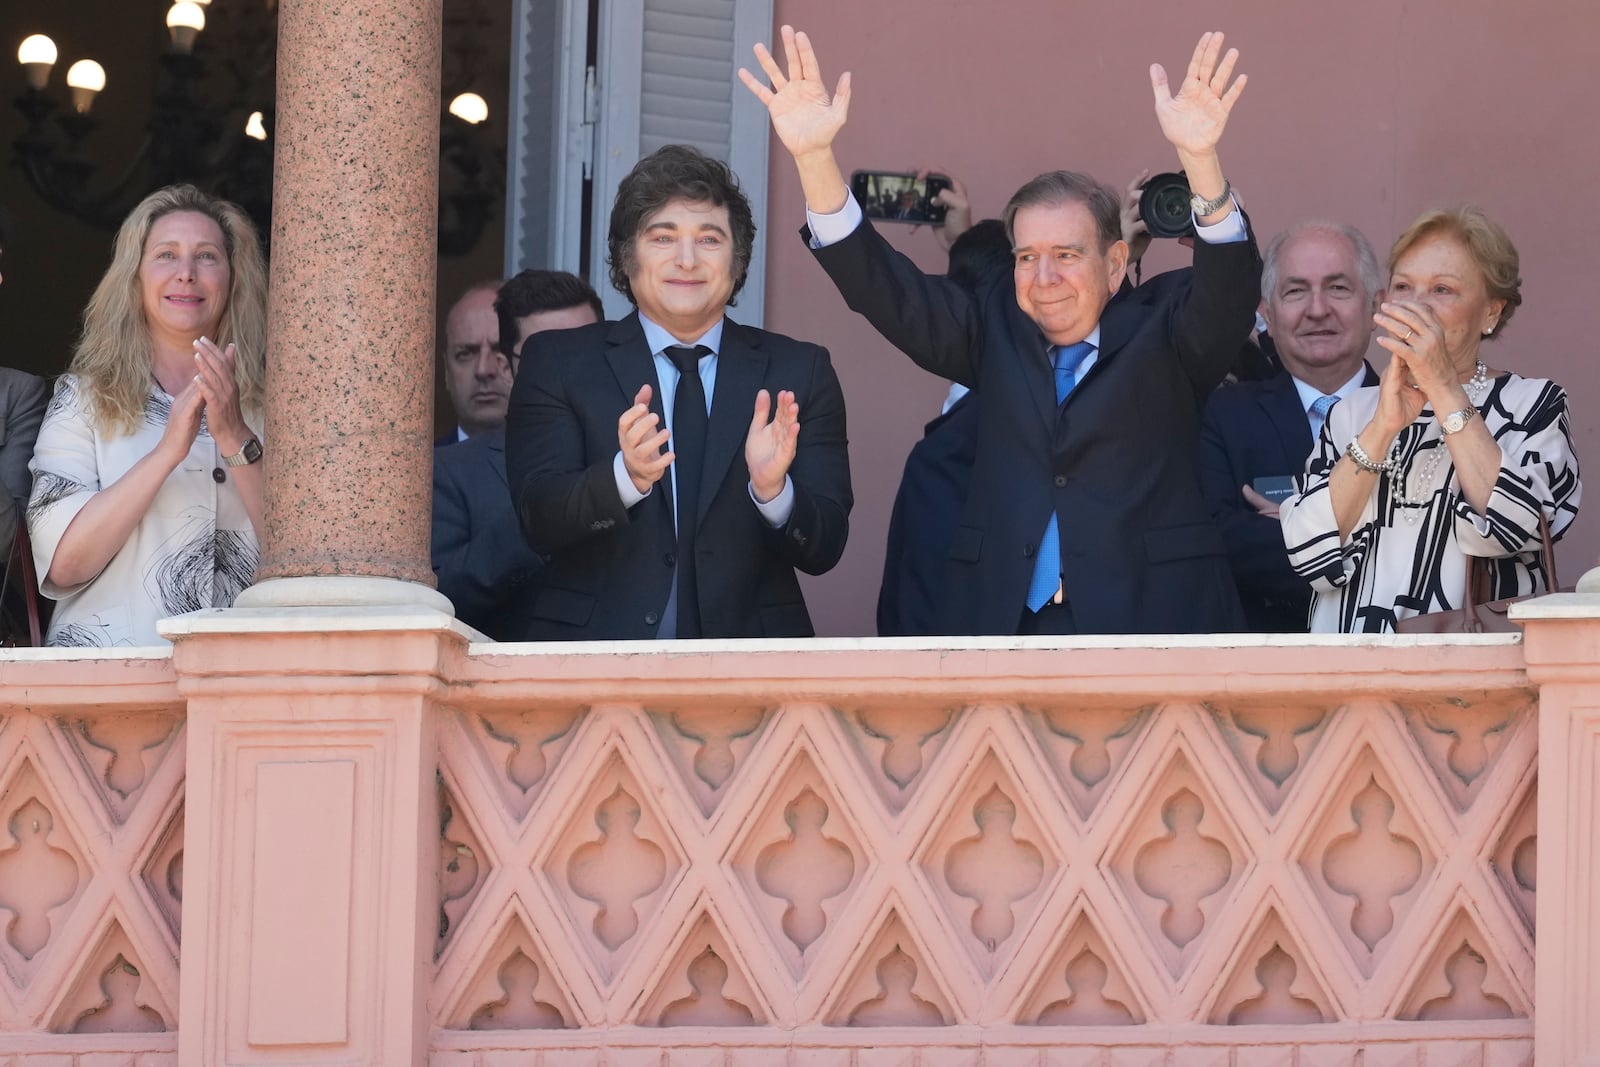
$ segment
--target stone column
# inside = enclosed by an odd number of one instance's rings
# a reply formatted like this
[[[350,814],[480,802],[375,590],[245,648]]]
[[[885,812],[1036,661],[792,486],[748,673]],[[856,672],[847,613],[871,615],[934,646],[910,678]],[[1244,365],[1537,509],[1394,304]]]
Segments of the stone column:
[[[1512,607],[1512,617],[1524,624],[1527,675],[1539,688],[1539,726],[1536,897],[1536,980],[1535,1063],[1600,1067],[1600,882],[1600,594],[1576,593],[1548,596]]]
[[[468,636],[432,585],[429,550],[441,0],[280,0],[270,323],[266,537],[258,582],[230,609],[198,612],[163,623],[188,709],[179,1062],[186,1067],[335,1063],[375,1067],[422,1067],[428,1059],[427,993],[438,912],[438,838],[435,741],[443,667]]]
[[[328,601],[318,583],[273,583],[270,579],[360,575],[433,586],[429,557],[431,457],[441,50],[441,0],[280,0],[271,267],[266,534],[258,580],[270,580],[240,599],[241,606]],[[369,592],[382,583],[344,583],[334,595]],[[424,594],[413,598],[450,610]]]
[[[212,609],[163,622],[187,708],[179,1052],[181,1067],[336,1064],[352,1067],[425,1067],[430,1029],[427,1002],[438,922],[439,820],[436,780],[439,701],[452,658],[463,652],[468,631],[444,613],[421,608],[333,607],[317,609]]]

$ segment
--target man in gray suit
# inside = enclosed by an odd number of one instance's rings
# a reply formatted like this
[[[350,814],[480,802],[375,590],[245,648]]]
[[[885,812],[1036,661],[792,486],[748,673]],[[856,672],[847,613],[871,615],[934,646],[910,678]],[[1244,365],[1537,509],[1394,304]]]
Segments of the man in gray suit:
[[[461,620],[500,642],[525,639],[525,619],[544,560],[524,541],[510,498],[504,454],[505,432],[503,424],[434,453],[434,485],[431,558],[440,591],[452,601]],[[514,376],[525,339],[540,331],[570,329],[599,321],[604,315],[600,298],[584,280],[565,272],[529,269],[522,271],[499,289],[493,306],[499,323],[500,350],[508,355]]]

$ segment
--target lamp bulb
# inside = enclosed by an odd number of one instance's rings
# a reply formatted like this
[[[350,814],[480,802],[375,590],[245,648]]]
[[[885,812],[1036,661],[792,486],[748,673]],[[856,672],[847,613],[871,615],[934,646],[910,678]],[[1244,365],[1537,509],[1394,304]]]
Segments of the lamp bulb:
[[[58,58],[58,50],[52,39],[42,34],[34,34],[24,39],[18,49],[18,62],[24,65],[38,63],[53,67]]]
[[[449,103],[448,112],[466,122],[475,125],[483,122],[488,118],[489,110],[484,99],[479,94],[468,92],[457,96]]]
[[[105,89],[106,77],[104,69],[98,62],[88,59],[76,61],[68,70],[66,78],[67,85],[71,88],[97,93]]]
[[[166,24],[169,29],[183,27],[198,31],[203,30],[205,26],[205,16],[204,9],[192,0],[177,0],[166,15]]]
[[[264,117],[262,111],[256,111],[251,113],[245,126],[245,135],[259,141],[266,141],[268,137],[264,124]]]

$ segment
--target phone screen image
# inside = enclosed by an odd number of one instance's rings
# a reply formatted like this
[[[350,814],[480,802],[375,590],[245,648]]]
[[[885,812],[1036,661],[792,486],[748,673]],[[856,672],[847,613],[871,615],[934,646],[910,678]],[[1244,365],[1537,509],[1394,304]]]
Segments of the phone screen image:
[[[947,209],[932,200],[941,191],[950,187],[950,181],[945,175],[931,174],[920,180],[912,173],[857,170],[852,174],[851,188],[866,217],[880,221],[891,221],[938,226],[944,223]]]

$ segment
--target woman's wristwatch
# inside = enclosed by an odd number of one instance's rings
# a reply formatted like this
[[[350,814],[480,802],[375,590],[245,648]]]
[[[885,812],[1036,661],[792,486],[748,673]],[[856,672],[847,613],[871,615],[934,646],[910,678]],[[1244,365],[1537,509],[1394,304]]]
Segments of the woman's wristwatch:
[[[1446,435],[1452,435],[1463,431],[1477,411],[1472,406],[1456,411],[1441,416],[1439,420],[1442,432]]]
[[[229,467],[239,467],[256,463],[262,458],[263,449],[258,439],[250,436],[243,444],[237,453],[221,457],[223,463]]]

